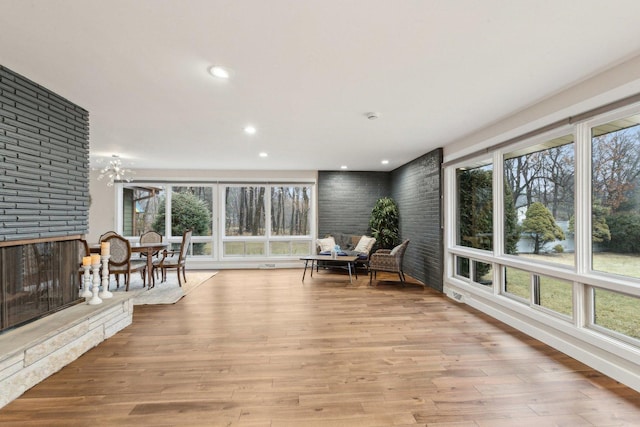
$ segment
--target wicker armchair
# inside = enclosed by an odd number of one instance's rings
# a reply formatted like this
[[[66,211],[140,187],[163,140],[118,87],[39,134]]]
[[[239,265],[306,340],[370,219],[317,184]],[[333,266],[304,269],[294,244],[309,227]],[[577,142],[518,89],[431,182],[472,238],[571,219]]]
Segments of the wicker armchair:
[[[376,275],[377,271],[393,272],[398,273],[401,282],[404,284],[405,280],[402,265],[404,254],[409,243],[409,239],[405,241],[391,250],[387,249],[380,249],[371,255],[369,263],[370,277],[370,286],[373,279]]]

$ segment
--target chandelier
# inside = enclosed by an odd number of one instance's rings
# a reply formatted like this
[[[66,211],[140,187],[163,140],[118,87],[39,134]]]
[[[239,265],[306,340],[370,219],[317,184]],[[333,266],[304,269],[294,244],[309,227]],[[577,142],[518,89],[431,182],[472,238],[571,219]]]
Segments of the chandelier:
[[[118,155],[112,155],[113,159],[109,161],[109,164],[102,169],[98,178],[98,181],[105,177],[108,178],[107,186],[113,186],[114,183],[124,181],[129,182],[133,181],[131,176],[134,172],[123,167]]]

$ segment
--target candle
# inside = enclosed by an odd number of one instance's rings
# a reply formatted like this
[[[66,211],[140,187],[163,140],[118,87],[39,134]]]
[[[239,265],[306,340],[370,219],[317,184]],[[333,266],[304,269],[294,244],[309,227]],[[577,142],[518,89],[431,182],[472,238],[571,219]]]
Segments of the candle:
[[[104,256],[110,255],[110,242],[102,242],[101,245],[101,255]]]
[[[92,256],[86,256],[82,258],[82,265],[85,266],[91,265],[92,258],[90,257]]]
[[[100,262],[100,255],[96,254],[92,255],[91,256],[91,264],[94,265],[99,264]]]

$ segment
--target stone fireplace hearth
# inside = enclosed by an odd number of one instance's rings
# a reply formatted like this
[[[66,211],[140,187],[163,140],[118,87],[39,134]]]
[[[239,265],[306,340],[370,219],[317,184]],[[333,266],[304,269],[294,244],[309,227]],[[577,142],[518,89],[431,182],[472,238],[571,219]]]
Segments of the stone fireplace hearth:
[[[133,294],[122,292],[98,305],[78,304],[4,333],[0,337],[0,409],[4,406],[38,383],[76,359],[84,353],[132,323],[133,307]]]

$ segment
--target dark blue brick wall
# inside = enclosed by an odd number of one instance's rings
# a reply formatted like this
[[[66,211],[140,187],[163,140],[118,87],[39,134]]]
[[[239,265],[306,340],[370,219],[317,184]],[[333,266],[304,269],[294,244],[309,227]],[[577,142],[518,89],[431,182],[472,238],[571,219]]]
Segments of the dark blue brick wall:
[[[336,233],[353,234],[369,234],[369,222],[370,214],[377,200],[388,195],[390,191],[390,174],[383,172],[351,172],[319,171],[318,176],[318,236],[322,237],[328,234]]]
[[[88,230],[89,188],[89,115],[87,111],[24,77],[0,65],[0,242],[25,239],[44,238],[86,234]]]
[[[441,175],[442,149],[437,149],[418,158],[393,171],[391,175],[391,195],[398,205],[400,214],[400,234],[402,238],[411,240],[404,258],[404,269],[405,273],[419,280],[428,286],[443,291],[443,240],[442,217],[442,184]]]

